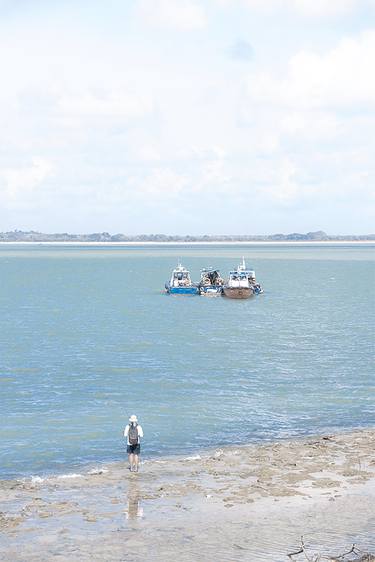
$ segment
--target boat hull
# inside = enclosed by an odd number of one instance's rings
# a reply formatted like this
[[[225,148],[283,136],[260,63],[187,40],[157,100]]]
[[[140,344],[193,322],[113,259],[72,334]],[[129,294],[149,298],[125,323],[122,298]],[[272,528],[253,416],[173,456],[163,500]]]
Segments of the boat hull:
[[[200,295],[205,296],[219,296],[222,294],[223,290],[222,286],[201,286],[199,289]]]
[[[254,293],[253,289],[249,287],[224,287],[223,291],[224,295],[228,298],[237,299],[246,299],[251,297],[255,294]]]
[[[170,294],[191,295],[197,295],[199,292],[198,288],[194,286],[184,287],[171,287],[167,285],[166,286],[166,292]]]

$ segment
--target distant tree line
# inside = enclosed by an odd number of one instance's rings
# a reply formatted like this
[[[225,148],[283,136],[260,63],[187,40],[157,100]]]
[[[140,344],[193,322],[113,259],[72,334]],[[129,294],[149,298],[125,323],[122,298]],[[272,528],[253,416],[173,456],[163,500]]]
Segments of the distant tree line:
[[[323,231],[309,232],[304,234],[298,233],[263,235],[201,235],[197,236],[185,235],[145,234],[136,235],[116,234],[112,235],[107,232],[84,234],[79,234],[59,233],[49,234],[32,231],[27,231],[15,230],[10,232],[4,232],[0,233],[0,241],[9,242],[125,242],[209,242],[240,242],[263,241],[368,241],[375,240],[375,234],[361,235],[328,235]]]

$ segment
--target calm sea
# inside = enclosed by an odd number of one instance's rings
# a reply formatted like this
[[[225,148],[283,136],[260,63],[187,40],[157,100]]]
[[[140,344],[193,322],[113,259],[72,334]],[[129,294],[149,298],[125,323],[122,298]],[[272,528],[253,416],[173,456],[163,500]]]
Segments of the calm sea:
[[[375,424],[374,385],[375,270],[373,245],[308,246],[236,246],[162,247],[92,247],[0,246],[0,400],[0,477],[5,478],[76,470],[89,464],[124,459],[125,449],[121,431],[130,414],[137,413],[145,431],[144,448],[145,457],[193,452],[207,447],[370,426]],[[191,270],[193,279],[198,280],[200,268],[211,265],[220,268],[224,276],[244,255],[266,292],[245,302],[221,298],[166,296],[162,288],[178,258]]]

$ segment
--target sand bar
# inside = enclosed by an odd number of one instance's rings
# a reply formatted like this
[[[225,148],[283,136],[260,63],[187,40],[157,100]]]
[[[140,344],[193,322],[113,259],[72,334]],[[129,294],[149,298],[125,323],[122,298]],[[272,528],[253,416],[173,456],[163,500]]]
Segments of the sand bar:
[[[270,443],[217,449],[186,458],[176,457],[144,462],[139,474],[129,473],[126,461],[93,468],[83,474],[72,474],[44,479],[36,478],[19,481],[1,481],[0,486],[1,515],[0,559],[16,561],[144,561],[231,561],[280,562],[289,560],[288,553],[298,550],[301,534],[312,553],[320,551],[326,555],[337,555],[355,543],[362,552],[375,550],[375,430],[368,429],[345,433]],[[291,560],[306,560],[304,555],[296,555]]]

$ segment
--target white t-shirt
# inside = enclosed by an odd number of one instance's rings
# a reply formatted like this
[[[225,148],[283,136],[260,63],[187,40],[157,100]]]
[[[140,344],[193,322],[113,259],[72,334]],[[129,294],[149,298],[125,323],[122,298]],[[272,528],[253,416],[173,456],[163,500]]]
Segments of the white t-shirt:
[[[140,443],[140,437],[143,437],[143,430],[141,425],[137,424],[138,436],[138,443]],[[125,427],[124,432],[124,437],[127,437],[127,445],[130,445],[128,436],[129,430],[129,424]]]

